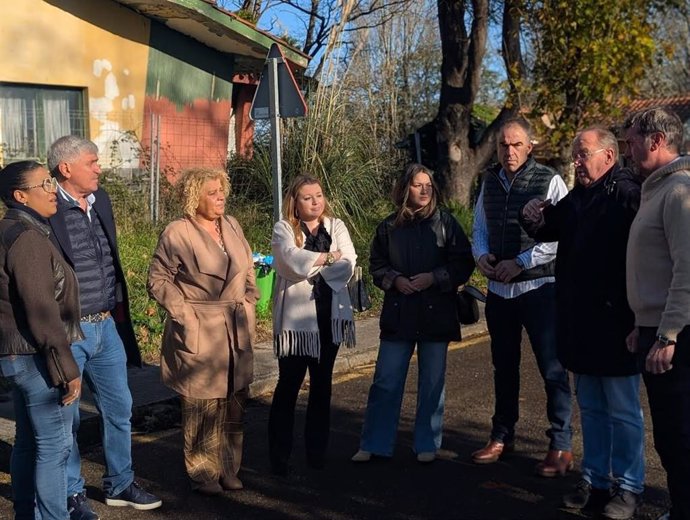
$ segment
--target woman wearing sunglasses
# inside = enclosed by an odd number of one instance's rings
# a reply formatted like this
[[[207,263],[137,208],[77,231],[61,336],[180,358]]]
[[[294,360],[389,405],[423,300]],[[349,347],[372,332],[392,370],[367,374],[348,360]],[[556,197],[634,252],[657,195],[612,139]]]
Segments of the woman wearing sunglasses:
[[[69,406],[79,398],[81,387],[80,373],[70,350],[71,342],[83,338],[79,323],[80,317],[77,280],[72,270],[49,240],[47,219],[57,212],[57,182],[42,165],[33,161],[21,161],[10,164],[0,171],[0,199],[8,209],[0,224],[0,374],[12,383],[16,423],[16,437],[11,458],[11,475],[15,516],[17,520],[34,519],[36,509],[43,520],[64,520],[68,519],[66,465],[72,443],[72,411]]]

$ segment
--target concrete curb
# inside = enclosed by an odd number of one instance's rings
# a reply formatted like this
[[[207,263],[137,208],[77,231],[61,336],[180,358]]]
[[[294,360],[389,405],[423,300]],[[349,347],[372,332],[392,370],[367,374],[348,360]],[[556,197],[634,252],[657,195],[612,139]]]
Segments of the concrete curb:
[[[133,399],[132,422],[134,431],[152,431],[171,427],[179,423],[179,400],[176,394],[161,383],[159,369],[157,365],[149,365],[139,369],[130,369],[128,373],[129,384]],[[350,349],[344,348],[340,350],[334,369],[334,374],[341,375],[375,363],[377,357],[379,342],[378,317],[358,320],[356,324],[357,347]],[[255,378],[250,387],[250,397],[258,397],[272,392],[278,380],[278,365],[270,341],[254,346],[254,364]],[[84,385],[84,395],[80,404],[81,422],[79,433],[79,442],[83,445],[91,445],[100,443],[100,423],[92,395]],[[11,400],[0,403],[0,441],[10,445],[14,444],[14,412]],[[476,324],[462,327],[463,340],[467,340],[487,333],[482,303],[480,303],[480,321]]]

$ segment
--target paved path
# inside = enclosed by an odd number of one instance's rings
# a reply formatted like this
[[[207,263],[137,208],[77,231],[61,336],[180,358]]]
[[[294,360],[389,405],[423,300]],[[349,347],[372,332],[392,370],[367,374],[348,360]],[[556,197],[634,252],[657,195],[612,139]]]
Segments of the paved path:
[[[134,368],[129,370],[129,384],[133,399],[133,423],[136,429],[149,431],[168,427],[176,422],[179,411],[179,405],[175,394],[160,382],[159,366],[150,365],[140,369]],[[379,340],[378,318],[370,318],[357,321],[356,329],[357,339],[357,348],[341,349],[334,368],[335,374],[343,374],[365,365],[375,362],[378,350]],[[250,388],[250,397],[256,397],[274,391],[278,375],[278,364],[274,356],[271,342],[259,343],[255,348],[255,380]],[[80,407],[82,418],[79,435],[81,445],[94,444],[100,441],[97,411],[87,387],[84,384],[84,395]],[[14,444],[14,413],[11,400],[0,401],[0,442]],[[482,320],[474,325],[463,327],[463,336],[467,338],[486,333],[486,326],[481,308]]]
[[[520,420],[516,432],[516,452],[495,464],[479,466],[470,463],[471,453],[486,441],[493,411],[492,370],[489,344],[486,336],[452,345],[448,357],[443,445],[437,461],[430,465],[417,464],[411,449],[416,399],[416,361],[413,357],[403,403],[396,449],[392,458],[358,466],[348,460],[357,449],[373,364],[341,373],[334,381],[330,443],[325,470],[319,471],[306,467],[303,430],[307,392],[301,392],[297,405],[292,458],[293,473],[287,478],[271,476],[267,450],[267,425],[271,399],[270,393],[249,400],[245,423],[245,448],[241,474],[246,490],[208,499],[192,492],[185,474],[179,425],[149,432],[137,431],[133,436],[133,462],[138,481],[163,498],[163,508],[151,512],[105,506],[99,484],[104,470],[102,449],[97,444],[83,451],[82,458],[88,496],[103,520],[499,520],[585,520],[585,515],[560,508],[561,496],[576,483],[580,475],[575,471],[564,478],[546,479],[534,474],[534,466],[544,455],[547,445],[544,389],[527,340],[523,346]],[[653,520],[666,508],[665,476],[651,442],[651,423],[646,423],[646,501],[635,520]],[[0,519],[11,518],[7,446],[0,446]],[[574,420],[574,448],[577,465],[581,459],[581,433],[576,409]]]

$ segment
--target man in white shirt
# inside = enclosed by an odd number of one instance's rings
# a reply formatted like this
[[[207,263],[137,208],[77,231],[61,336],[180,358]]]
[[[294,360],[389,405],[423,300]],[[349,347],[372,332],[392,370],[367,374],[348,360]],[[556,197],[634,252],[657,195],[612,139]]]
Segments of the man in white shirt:
[[[536,472],[545,478],[563,475],[572,468],[571,392],[567,373],[557,358],[556,337],[556,313],[554,267],[557,243],[537,243],[519,225],[519,212],[522,206],[535,197],[555,203],[567,194],[567,188],[558,173],[532,159],[531,128],[524,119],[511,119],[502,126],[497,138],[497,152],[502,168],[486,175],[475,209],[473,236],[473,253],[479,269],[489,280],[486,314],[487,324],[491,339],[492,360],[494,367],[495,407],[490,438],[485,447],[472,454],[473,463],[484,464],[496,462],[502,454],[514,448],[515,425],[519,416],[519,394],[522,327],[527,331],[545,386],[547,398],[547,416],[551,426],[547,431],[550,443],[546,458],[536,466]]]

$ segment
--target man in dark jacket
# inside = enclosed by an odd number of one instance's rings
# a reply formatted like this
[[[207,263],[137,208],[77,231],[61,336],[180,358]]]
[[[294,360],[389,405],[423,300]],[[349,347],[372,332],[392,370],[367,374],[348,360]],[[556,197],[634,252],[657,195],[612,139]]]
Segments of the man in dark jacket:
[[[564,497],[565,507],[599,509],[606,518],[623,519],[632,518],[644,485],[644,428],[639,396],[640,376],[633,355],[626,349],[625,338],[634,325],[634,317],[626,298],[625,258],[628,234],[640,202],[640,184],[628,170],[618,167],[618,142],[612,132],[594,126],[580,132],[573,142],[572,153],[578,185],[563,199],[555,205],[534,198],[522,208],[521,222],[530,235],[538,240],[559,241],[556,261],[557,329],[559,360],[574,373],[577,399],[580,408],[583,438],[582,480],[571,493]]]
[[[536,242],[521,229],[519,222],[519,210],[531,198],[549,199],[555,202],[567,194],[565,183],[554,170],[536,162],[531,155],[531,130],[526,120],[514,119],[504,123],[497,137],[497,152],[502,168],[486,176],[475,209],[472,250],[479,269],[489,280],[486,308],[486,320],[491,339],[491,351],[494,370],[495,407],[490,438],[486,446],[471,455],[475,464],[495,463],[503,453],[512,449],[519,412],[520,365],[522,329],[526,329],[545,387],[547,400],[546,409],[550,427],[547,434],[550,439],[549,449],[545,459],[537,464],[535,470],[540,476],[551,477],[565,474],[573,465],[571,449],[572,431],[570,426],[572,402],[568,376],[558,359],[556,349],[554,265],[556,243]]]
[[[110,200],[106,192],[99,188],[100,167],[95,143],[76,136],[64,136],[52,144],[48,152],[48,167],[59,184],[57,215],[50,218],[51,238],[78,276],[81,311],[81,326],[86,339],[72,344],[73,355],[93,395],[102,420],[102,438],[106,467],[103,483],[106,505],[129,506],[141,510],[158,508],[162,503],[158,498],[143,490],[134,480],[131,457],[131,412],[132,400],[127,381],[127,363],[140,366],[141,360],[130,320],[125,280],[117,248],[115,224]],[[68,504],[71,520],[95,520],[99,517],[91,509],[86,498],[77,443],[79,412],[76,406],[73,430],[74,441],[68,464]]]

